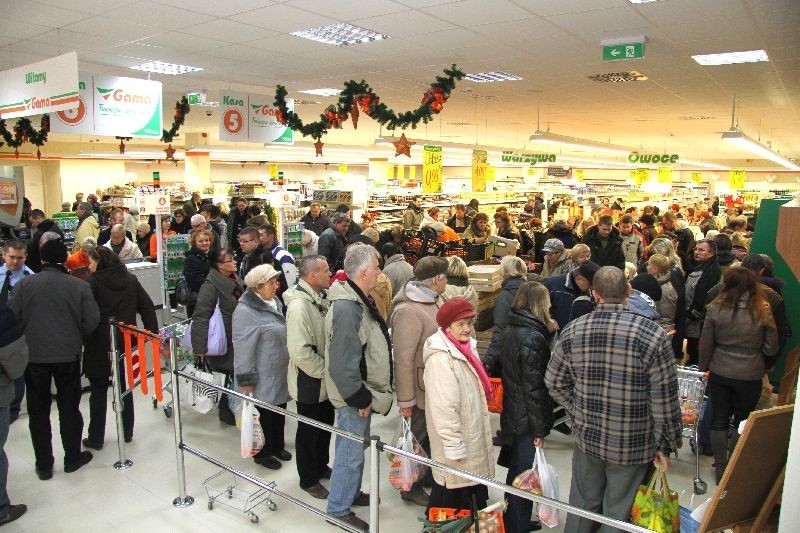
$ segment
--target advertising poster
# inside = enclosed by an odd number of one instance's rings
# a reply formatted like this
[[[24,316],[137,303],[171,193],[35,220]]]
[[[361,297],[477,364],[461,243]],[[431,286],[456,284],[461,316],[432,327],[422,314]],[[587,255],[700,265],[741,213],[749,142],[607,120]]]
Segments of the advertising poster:
[[[278,111],[272,104],[272,96],[229,92],[225,91],[220,94],[219,131],[220,140],[242,142],[256,142],[264,144],[294,144],[293,131],[278,121]],[[294,99],[286,99],[288,110],[294,110]]]
[[[442,146],[431,146],[425,145],[423,155],[423,170],[422,193],[436,193],[442,191]]]
[[[0,72],[0,118],[4,119],[48,113],[78,107],[78,66],[77,55],[74,51],[50,59]]]

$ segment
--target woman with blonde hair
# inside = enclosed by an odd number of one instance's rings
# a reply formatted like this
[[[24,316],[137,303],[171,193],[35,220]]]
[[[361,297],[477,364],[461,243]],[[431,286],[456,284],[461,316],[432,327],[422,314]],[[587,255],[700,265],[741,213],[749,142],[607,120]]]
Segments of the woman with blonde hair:
[[[577,231],[578,234],[581,238],[586,235],[587,231],[596,224],[595,218],[586,218],[581,221]]]
[[[209,230],[204,229],[191,232],[189,239],[190,250],[185,253],[186,258],[183,268],[183,273],[188,289],[195,294],[199,293],[200,289],[208,275],[210,270],[210,256],[212,245],[214,241],[214,234]],[[195,308],[194,304],[186,305],[187,311],[187,317],[191,318]]]
[[[572,264],[570,271],[588,261],[591,259],[591,251],[588,245],[581,243],[574,245],[570,250],[570,257]]]
[[[761,394],[762,379],[767,369],[773,366],[779,346],[777,331],[770,305],[754,273],[744,267],[732,267],[723,274],[723,291],[708,305],[700,338],[699,365],[701,371],[710,370],[709,387],[713,410],[710,435],[711,445],[715,460],[716,482],[720,481],[728,462],[729,453],[734,451],[739,435],[735,429],[729,440],[728,431],[730,416],[734,418],[734,429],[754,410]]]
[[[648,254],[652,255],[657,254],[665,256],[669,262],[669,276],[670,282],[677,295],[675,317],[674,322],[675,332],[672,336],[671,340],[674,354],[677,359],[682,359],[686,327],[686,307],[685,284],[685,275],[681,260],[676,251],[670,238],[663,237],[659,237],[654,239],[648,248]]]
[[[504,390],[503,409],[500,420],[501,440],[504,446],[511,446],[506,483],[510,485],[519,474],[532,467],[535,447],[541,447],[554,422],[553,409],[554,405],[543,380],[550,357],[550,339],[558,324],[549,316],[550,302],[548,289],[539,282],[529,281],[521,286],[515,296],[508,323],[504,333],[500,356],[502,381]],[[508,505],[504,518],[506,531],[510,533],[529,532],[532,507],[532,501],[506,494]]]
[[[469,283],[468,279],[469,275],[466,263],[459,256],[449,256],[445,258],[449,264],[446,274],[447,276],[447,284],[444,291],[439,298],[439,303],[442,304],[447,301],[458,297],[466,299],[473,307],[477,309],[478,303],[478,297],[476,291]]]

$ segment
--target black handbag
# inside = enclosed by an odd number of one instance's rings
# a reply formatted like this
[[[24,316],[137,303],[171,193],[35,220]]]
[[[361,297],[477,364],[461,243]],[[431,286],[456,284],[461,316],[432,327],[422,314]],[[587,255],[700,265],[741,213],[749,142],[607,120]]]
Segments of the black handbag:
[[[190,289],[185,278],[180,278],[177,280],[175,292],[178,303],[185,306],[196,305],[198,293]]]

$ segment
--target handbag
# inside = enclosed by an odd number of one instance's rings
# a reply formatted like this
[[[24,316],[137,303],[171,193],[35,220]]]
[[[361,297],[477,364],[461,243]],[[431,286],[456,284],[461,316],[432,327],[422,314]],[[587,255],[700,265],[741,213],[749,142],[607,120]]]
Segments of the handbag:
[[[637,490],[631,510],[631,522],[636,525],[642,526],[658,533],[680,533],[680,515],[678,497],[677,493],[669,489],[665,472],[659,468],[653,474],[648,485],[640,485]],[[658,479],[662,480],[660,490],[656,490],[655,486]]]
[[[195,381],[191,381],[191,385],[192,409],[203,414],[210,412],[215,405],[219,402],[221,394],[220,390]],[[191,371],[196,378],[213,383],[218,386],[224,386],[226,378],[225,374],[217,372],[213,372],[208,368],[207,361],[198,359],[193,366]]]
[[[196,305],[198,294],[198,292],[190,290],[186,278],[180,277],[177,281],[175,291],[177,302],[182,305],[187,306]]]
[[[223,319],[218,301],[208,323],[207,352],[203,355],[208,356],[222,356],[226,355],[228,350],[227,337]],[[193,351],[192,338],[192,333],[193,319],[185,329],[181,344],[186,348]]]

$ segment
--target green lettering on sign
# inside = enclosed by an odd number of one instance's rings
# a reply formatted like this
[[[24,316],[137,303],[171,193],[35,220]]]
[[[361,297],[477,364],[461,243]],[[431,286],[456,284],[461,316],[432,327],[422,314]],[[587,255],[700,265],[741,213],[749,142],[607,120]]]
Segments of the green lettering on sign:
[[[627,44],[620,44],[603,46],[603,54],[602,56],[604,61],[613,61],[631,59],[639,59],[644,57],[644,43],[629,43]]]

